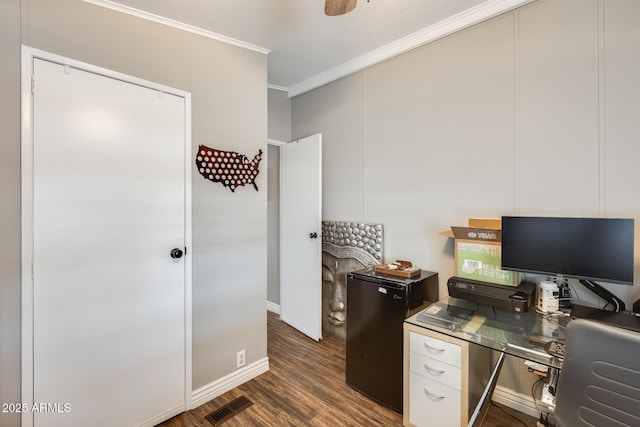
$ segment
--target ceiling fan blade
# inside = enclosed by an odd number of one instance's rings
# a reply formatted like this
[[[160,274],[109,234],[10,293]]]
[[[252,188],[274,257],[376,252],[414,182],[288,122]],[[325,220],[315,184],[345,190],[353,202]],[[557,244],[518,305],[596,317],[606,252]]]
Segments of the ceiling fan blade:
[[[340,15],[345,14],[353,10],[356,6],[357,0],[325,0],[325,14],[328,16],[336,16]]]

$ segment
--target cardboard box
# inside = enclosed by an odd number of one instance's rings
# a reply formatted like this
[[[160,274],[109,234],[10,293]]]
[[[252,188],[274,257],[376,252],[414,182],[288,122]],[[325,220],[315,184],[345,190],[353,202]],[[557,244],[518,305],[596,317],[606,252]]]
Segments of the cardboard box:
[[[484,219],[470,218],[467,226],[452,226],[450,230],[439,233],[454,239],[456,276],[485,282],[510,286],[517,286],[522,280],[522,274],[501,269],[501,219]]]

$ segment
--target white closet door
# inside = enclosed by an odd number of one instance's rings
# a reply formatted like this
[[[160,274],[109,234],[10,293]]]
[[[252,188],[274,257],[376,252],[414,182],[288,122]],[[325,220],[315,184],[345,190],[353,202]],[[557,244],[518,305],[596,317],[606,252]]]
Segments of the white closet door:
[[[281,292],[280,299],[282,320],[304,333],[315,340],[320,340],[322,336],[322,245],[321,233],[322,195],[322,139],[320,133],[279,147],[281,152],[281,214]]]
[[[185,249],[185,99],[124,81],[34,58],[33,133],[34,204],[33,357],[33,398],[35,403],[50,405],[32,415],[36,427],[72,426],[134,426],[180,412],[185,407],[185,259],[170,257],[172,248]]]

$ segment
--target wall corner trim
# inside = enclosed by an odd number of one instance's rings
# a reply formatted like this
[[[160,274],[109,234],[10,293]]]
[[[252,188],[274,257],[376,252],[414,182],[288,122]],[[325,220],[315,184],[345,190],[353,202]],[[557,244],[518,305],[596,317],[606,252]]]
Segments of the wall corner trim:
[[[192,407],[195,408],[235,388],[269,370],[269,359],[265,357],[230,374],[193,391],[192,396]]]
[[[274,313],[278,315],[282,314],[281,313],[280,305],[269,301],[267,301],[267,310]]]
[[[268,139],[267,142],[268,146],[269,145],[279,146],[286,145],[288,142],[271,139]]]

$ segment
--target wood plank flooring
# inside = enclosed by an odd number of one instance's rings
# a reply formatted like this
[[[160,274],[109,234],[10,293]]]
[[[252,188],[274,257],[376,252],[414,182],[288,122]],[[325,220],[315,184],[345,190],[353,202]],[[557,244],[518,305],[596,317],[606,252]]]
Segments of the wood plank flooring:
[[[269,372],[263,374],[193,410],[187,411],[159,425],[163,427],[209,427],[213,425],[204,418],[211,412],[243,395],[252,401],[253,405],[223,423],[223,427],[274,426],[348,426],[387,427],[402,426],[402,415],[375,403],[349,387],[345,382],[345,347],[329,339],[325,339],[318,343],[308,338],[279,319],[278,315],[268,312],[268,354],[270,366]],[[497,408],[493,404],[482,427],[536,426],[536,419],[504,407]]]

